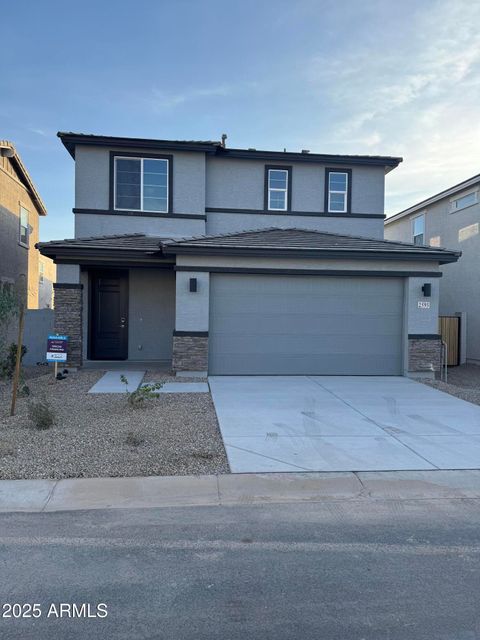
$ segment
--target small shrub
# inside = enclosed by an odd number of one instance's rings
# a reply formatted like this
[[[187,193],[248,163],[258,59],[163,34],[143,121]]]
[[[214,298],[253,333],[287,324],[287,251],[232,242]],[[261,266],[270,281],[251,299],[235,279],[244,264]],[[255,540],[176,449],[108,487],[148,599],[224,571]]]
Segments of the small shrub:
[[[28,409],[28,416],[38,430],[45,430],[51,428],[55,422],[55,414],[54,410],[48,401],[44,397],[44,399],[30,403]]]
[[[11,379],[15,370],[17,351],[17,346],[15,343],[11,343],[8,349],[7,354],[4,359],[0,363],[0,376],[9,379]],[[22,360],[27,351],[27,347],[22,344],[20,358]]]
[[[137,447],[144,443],[144,438],[140,435],[134,432],[130,431],[127,435],[125,441],[126,444],[133,447]]]
[[[132,392],[128,392],[128,380],[125,375],[121,375],[121,381],[126,387],[127,401],[130,406],[134,408],[139,408],[143,406],[146,400],[152,399],[157,397],[157,391],[164,386],[161,382],[142,385],[139,388]]]

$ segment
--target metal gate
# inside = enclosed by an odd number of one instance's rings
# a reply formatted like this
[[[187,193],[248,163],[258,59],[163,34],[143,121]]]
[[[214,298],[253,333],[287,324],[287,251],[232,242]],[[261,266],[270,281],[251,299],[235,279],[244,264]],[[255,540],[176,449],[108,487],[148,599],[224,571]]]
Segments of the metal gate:
[[[460,318],[457,316],[439,316],[439,332],[442,338],[442,341],[446,343],[448,351],[447,354],[447,366],[457,366],[460,362]]]

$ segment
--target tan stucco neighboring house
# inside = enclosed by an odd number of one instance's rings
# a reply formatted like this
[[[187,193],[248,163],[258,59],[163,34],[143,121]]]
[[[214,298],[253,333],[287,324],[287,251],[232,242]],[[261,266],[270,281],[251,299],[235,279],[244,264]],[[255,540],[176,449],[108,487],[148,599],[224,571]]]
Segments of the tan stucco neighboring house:
[[[0,139],[0,286],[4,287],[17,286],[26,288],[27,307],[33,309],[45,306],[39,298],[39,287],[41,278],[40,267],[40,253],[34,246],[39,240],[39,217],[47,215],[46,208],[28,172],[12,142]],[[44,279],[54,277],[55,267],[49,259],[44,265]],[[46,292],[43,297],[48,296]]]

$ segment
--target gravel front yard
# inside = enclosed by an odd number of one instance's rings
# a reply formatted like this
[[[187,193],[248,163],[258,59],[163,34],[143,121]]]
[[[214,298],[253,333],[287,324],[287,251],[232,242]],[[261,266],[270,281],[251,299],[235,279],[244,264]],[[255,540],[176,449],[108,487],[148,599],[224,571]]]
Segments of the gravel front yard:
[[[438,380],[430,381],[426,380],[422,382],[454,396],[478,405],[480,405],[480,366],[468,364],[455,367],[448,369],[448,383]]]
[[[146,407],[134,409],[128,405],[124,394],[87,394],[88,390],[103,375],[103,371],[83,370],[69,375],[64,381],[54,381],[52,374],[29,378],[27,382],[31,392],[30,397],[18,399],[17,416],[9,417],[11,385],[0,383],[0,479],[36,478],[103,477],[161,475],[212,474],[230,472],[210,393],[163,394],[146,402]],[[37,430],[28,418],[28,402],[47,397],[56,413],[56,424],[48,430]],[[172,381],[172,377],[153,371],[147,371],[144,381]]]

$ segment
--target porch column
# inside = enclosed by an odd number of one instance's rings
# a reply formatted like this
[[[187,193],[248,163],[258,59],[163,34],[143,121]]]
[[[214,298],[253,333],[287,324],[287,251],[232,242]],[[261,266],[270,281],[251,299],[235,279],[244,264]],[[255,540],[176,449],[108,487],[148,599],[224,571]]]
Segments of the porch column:
[[[439,289],[439,278],[416,278],[406,278],[407,296],[407,320],[408,336],[407,359],[408,364],[407,373],[409,377],[434,377],[435,372],[439,371],[441,362],[441,338],[438,327]],[[426,283],[431,285],[431,295],[427,297],[422,289]]]
[[[66,265],[58,264],[57,269],[57,281],[54,286],[55,333],[68,335],[68,354],[67,367],[82,367],[82,357],[83,335],[82,327],[83,305],[83,286],[80,282],[80,265]]]
[[[176,305],[175,328],[173,335],[173,349],[172,368],[174,372],[187,372],[207,374],[208,369],[208,340],[209,318],[209,272],[181,271],[176,271]]]

